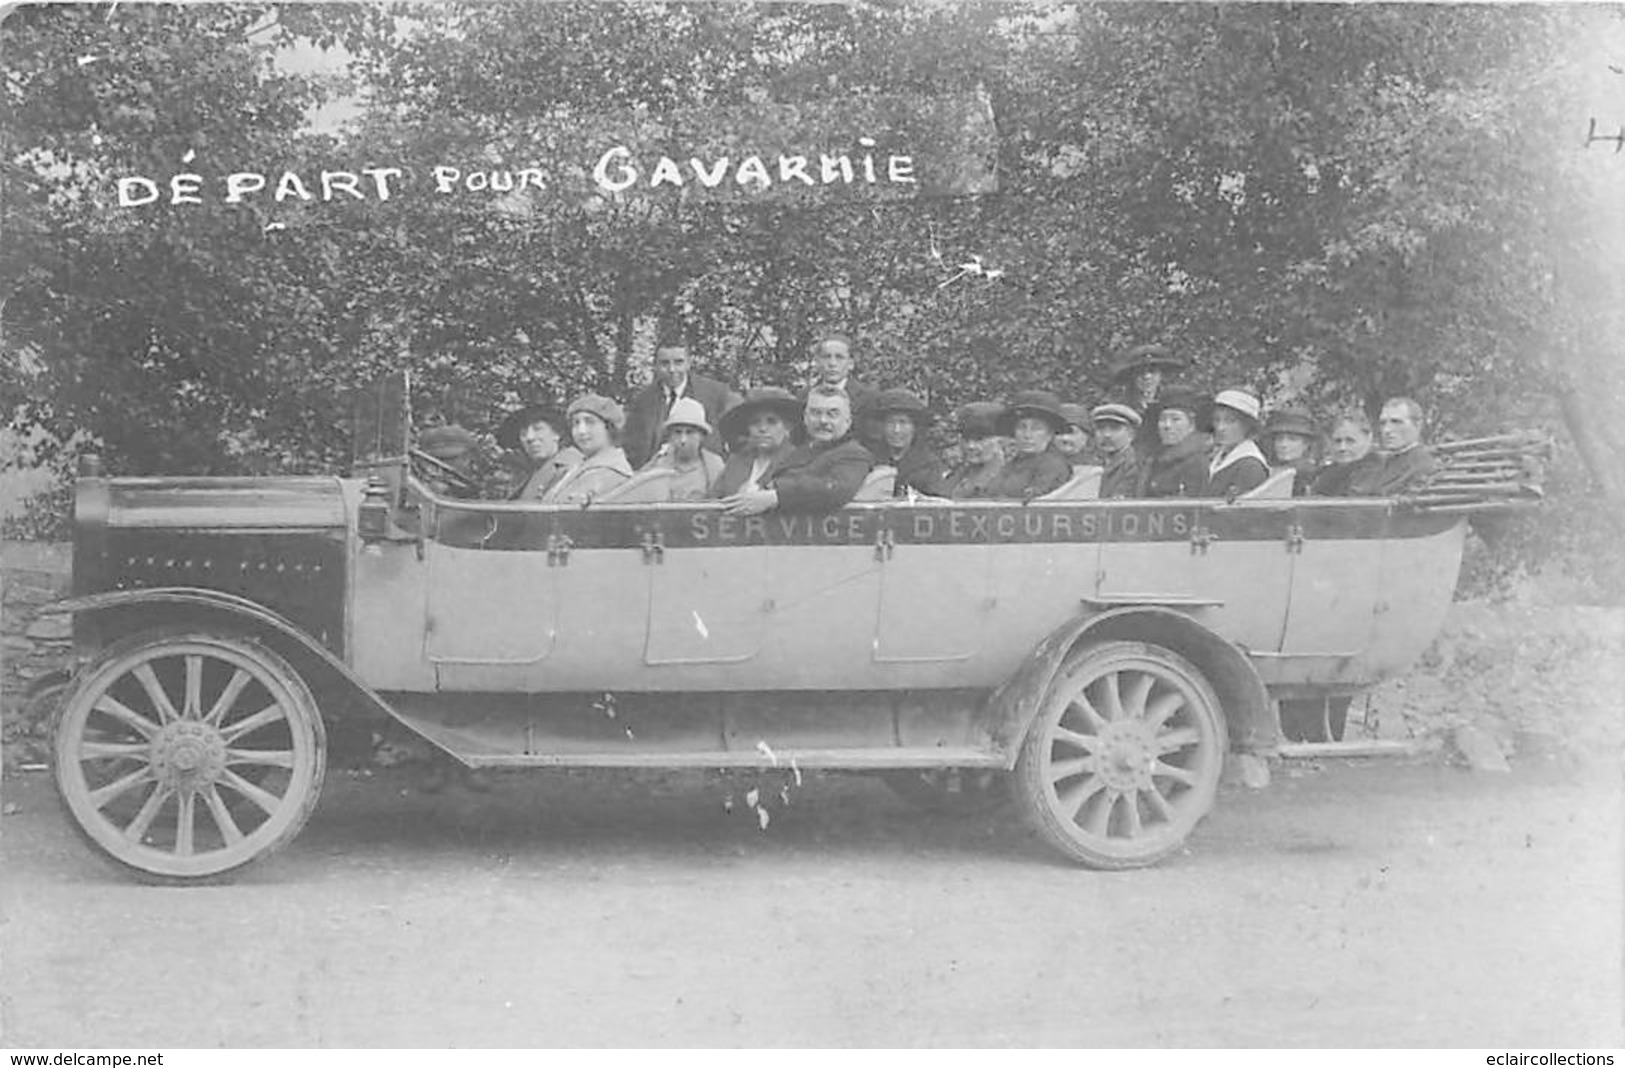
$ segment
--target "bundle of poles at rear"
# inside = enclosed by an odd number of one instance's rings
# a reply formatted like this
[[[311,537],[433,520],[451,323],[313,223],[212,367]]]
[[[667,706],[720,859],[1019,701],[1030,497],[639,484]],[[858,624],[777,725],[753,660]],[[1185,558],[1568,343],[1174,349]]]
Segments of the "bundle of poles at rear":
[[[1543,495],[1540,486],[1545,461],[1551,456],[1551,438],[1537,432],[1517,432],[1487,437],[1435,444],[1431,449],[1440,466],[1409,498],[1415,505],[1431,510],[1470,511],[1539,499]]]

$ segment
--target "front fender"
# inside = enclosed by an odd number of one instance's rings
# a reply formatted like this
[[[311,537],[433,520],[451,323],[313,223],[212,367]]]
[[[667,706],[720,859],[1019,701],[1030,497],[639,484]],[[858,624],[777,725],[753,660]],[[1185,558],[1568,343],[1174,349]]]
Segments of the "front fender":
[[[324,676],[341,684],[346,692],[366,705],[411,728],[411,724],[355,674],[344,661],[281,614],[247,598],[210,589],[185,587],[160,587],[106,592],[69,598],[43,605],[40,612],[98,616],[133,609],[156,609],[157,621],[143,615],[142,628],[154,622],[198,622],[199,618],[221,620],[264,637],[313,683],[311,675]]]
[[[1234,750],[1267,751],[1280,745],[1279,729],[1265,685],[1242,650],[1190,616],[1166,607],[1148,605],[1117,608],[1074,617],[1043,639],[1014,674],[990,697],[983,719],[994,746],[1004,755],[1007,767],[1014,767],[1024,735],[1066,656],[1082,645],[1101,640],[1132,640],[1163,646],[1190,660],[1213,685],[1221,701]]]

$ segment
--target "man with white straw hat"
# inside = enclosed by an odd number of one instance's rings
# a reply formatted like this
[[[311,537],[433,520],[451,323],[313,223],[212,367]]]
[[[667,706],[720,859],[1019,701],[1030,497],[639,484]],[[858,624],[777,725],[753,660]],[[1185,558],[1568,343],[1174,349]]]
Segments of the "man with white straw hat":
[[[705,499],[723,472],[724,462],[721,456],[704,447],[705,440],[713,434],[702,403],[690,397],[680,397],[672,404],[663,425],[664,445],[644,469],[669,468],[676,472],[669,485],[669,499],[676,501]]]
[[[1268,464],[1254,439],[1259,427],[1261,405],[1258,398],[1247,390],[1231,388],[1219,391],[1214,397],[1207,423],[1215,446],[1210,460],[1204,496],[1232,499],[1263,483],[1269,476]]]

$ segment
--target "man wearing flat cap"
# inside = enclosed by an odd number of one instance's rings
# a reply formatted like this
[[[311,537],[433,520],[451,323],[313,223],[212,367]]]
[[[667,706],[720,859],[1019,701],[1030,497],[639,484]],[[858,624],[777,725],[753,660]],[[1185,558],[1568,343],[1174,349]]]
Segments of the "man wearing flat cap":
[[[701,405],[708,426],[716,427],[733,394],[725,383],[691,371],[688,338],[676,326],[665,326],[658,339],[652,361],[653,380],[635,395],[628,404],[621,444],[629,462],[635,469],[644,466],[665,442],[665,421],[678,399],[691,399]],[[713,434],[704,444],[714,452],[721,452],[721,442]]]
[[[788,512],[833,512],[852,499],[875,462],[871,453],[851,435],[852,421],[848,393],[836,387],[820,384],[810,390],[803,416],[808,442],[796,448],[768,479],[764,489],[745,488],[724,500],[727,514],[750,516],[776,509]]]
[[[962,441],[961,451],[962,461],[949,476],[945,487],[947,496],[954,499],[972,499],[988,497],[988,488],[995,482],[1005,462],[1003,442],[998,432],[998,424],[1005,411],[1004,405],[995,402],[971,402],[960,407],[955,414]]]
[[[1141,415],[1141,424],[1137,431],[1135,445],[1144,458],[1154,454],[1162,447],[1157,428],[1165,379],[1185,370],[1189,362],[1172,354],[1166,346],[1159,344],[1147,344],[1131,348],[1112,368],[1113,385],[1124,391],[1126,403]]]
[[[882,440],[876,458],[878,464],[894,467],[896,471],[894,496],[904,497],[911,493],[940,497],[946,495],[943,463],[923,438],[931,414],[923,400],[908,390],[894,388],[881,391],[872,402],[870,412],[879,420]]]
[[[643,469],[669,468],[675,472],[669,484],[669,499],[675,501],[704,500],[724,469],[724,461],[719,455],[704,447],[704,442],[714,434],[701,404],[693,398],[681,397],[672,405],[664,425],[666,440],[661,450]]]
[[[1131,498],[1138,495],[1141,476],[1141,458],[1134,448],[1134,439],[1142,420],[1138,412],[1126,404],[1108,403],[1097,406],[1090,412],[1098,451],[1104,466],[1099,495],[1103,499]]]

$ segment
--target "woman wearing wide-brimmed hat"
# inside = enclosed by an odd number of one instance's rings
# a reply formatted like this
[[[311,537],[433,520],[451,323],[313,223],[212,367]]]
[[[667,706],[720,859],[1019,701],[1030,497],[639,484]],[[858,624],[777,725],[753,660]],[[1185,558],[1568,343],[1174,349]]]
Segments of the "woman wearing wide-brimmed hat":
[[[1160,451],[1161,445],[1158,430],[1158,421],[1162,408],[1163,395],[1169,385],[1167,380],[1187,369],[1189,361],[1174,354],[1163,344],[1145,344],[1130,349],[1112,367],[1112,382],[1125,401],[1141,415],[1141,424],[1136,437],[1135,445],[1144,457]]]
[[[1213,398],[1207,421],[1215,447],[1209,462],[1207,484],[1203,495],[1231,499],[1260,485],[1269,477],[1269,467],[1254,438],[1258,431],[1261,406],[1257,397],[1246,390],[1233,388],[1219,391]]]
[[[998,424],[1005,411],[1005,406],[997,402],[979,401],[965,404],[956,410],[955,416],[961,439],[961,462],[946,479],[945,495],[955,499],[974,499],[988,496],[988,490],[1005,464],[1003,441],[999,435]]]
[[[785,388],[765,386],[750,390],[741,402],[728,409],[719,420],[721,435],[730,450],[721,475],[713,487],[710,495],[715,498],[730,497],[745,488],[764,488],[779,465],[793,451],[795,431],[801,422],[802,402]]]
[[[877,464],[894,467],[896,471],[894,497],[906,497],[910,491],[929,496],[947,496],[943,462],[924,440],[924,433],[931,420],[931,413],[922,399],[905,388],[884,389],[871,401],[867,411],[878,424],[880,438],[874,449]]]
[[[1157,422],[1158,448],[1148,456],[1143,466],[1139,497],[1159,498],[1201,496],[1207,480],[1209,437],[1198,430],[1198,415],[1205,407],[1204,399],[1192,390],[1174,388],[1163,393]]]
[[[629,479],[633,472],[618,442],[625,416],[620,405],[605,397],[589,393],[576,398],[570,405],[566,413],[573,440],[583,459],[568,470],[547,490],[542,499],[548,503],[586,504]]]
[[[1310,412],[1298,407],[1283,407],[1272,411],[1266,420],[1261,436],[1268,452],[1272,473],[1290,468],[1294,471],[1293,496],[1307,495],[1319,469],[1313,451],[1317,435]]]
[[[998,431],[1012,438],[1016,452],[989,486],[988,497],[1028,500],[1060,488],[1072,478],[1071,464],[1053,447],[1054,436],[1065,431],[1067,425],[1058,398],[1046,391],[1032,390],[1015,393],[999,423]]]
[[[550,486],[568,469],[581,461],[580,452],[565,442],[567,425],[564,413],[550,404],[531,403],[509,414],[498,427],[495,440],[507,451],[504,457],[506,463],[517,471],[516,486],[509,498],[517,500],[540,500]]]

